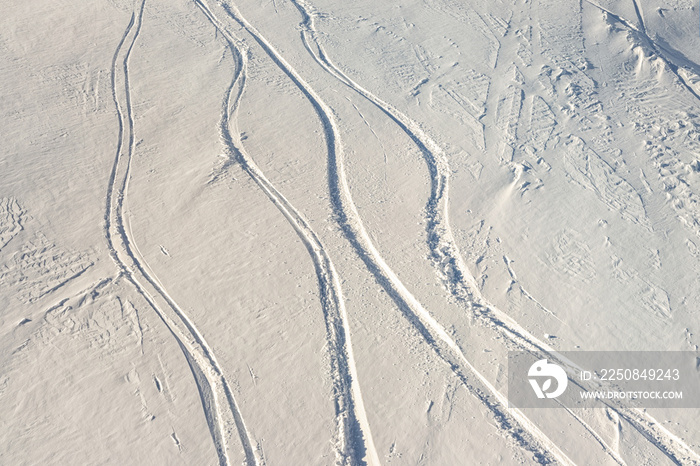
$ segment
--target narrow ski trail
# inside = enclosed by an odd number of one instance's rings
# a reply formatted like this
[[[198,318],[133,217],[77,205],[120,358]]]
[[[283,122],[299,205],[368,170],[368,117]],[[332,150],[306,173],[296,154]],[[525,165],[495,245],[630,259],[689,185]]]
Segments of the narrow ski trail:
[[[227,31],[226,27],[218,20],[203,0],[195,0],[197,5],[216,29],[223,35],[234,58],[236,71],[224,99],[220,128],[221,136],[231,159],[237,162],[286,218],[306,247],[313,261],[318,282],[326,329],[326,340],[329,348],[337,433],[335,441],[336,463],[340,465],[362,465],[365,457],[368,464],[379,464],[379,458],[374,446],[364,406],[351,344],[351,333],[339,277],[333,264],[318,236],[301,214],[275,187],[267,178],[247,152],[241,140],[237,122],[237,112],[245,89],[247,73],[247,52],[243,44]]]
[[[300,37],[306,49],[321,67],[341,82],[373,104],[399,126],[418,147],[427,163],[431,178],[431,193],[426,209],[427,224],[426,228],[432,263],[452,297],[462,304],[475,317],[495,329],[509,341],[524,351],[535,351],[546,354],[573,374],[576,369],[574,365],[558,356],[555,350],[535,337],[513,319],[483,297],[473,276],[468,269],[454,238],[449,221],[449,186],[450,170],[447,158],[441,147],[421,129],[420,125],[355,82],[331,61],[318,40],[314,22],[315,10],[304,0],[290,0],[300,12],[302,19]],[[678,464],[700,464],[700,456],[678,437],[669,431],[645,411],[605,404],[628,422],[653,445]],[[387,275],[378,279],[382,284],[385,277],[410,297],[405,304],[412,304],[418,312],[412,312],[416,317],[423,318],[428,325],[435,324],[438,336],[442,328],[421,306],[382,260],[362,226],[343,176],[340,182],[350,204],[354,217],[360,225],[359,237],[367,238],[365,244],[378,258],[379,269]],[[516,410],[511,410],[525,426],[532,426],[532,434],[552,446],[554,455],[563,462],[570,461],[549,439],[521,413]],[[459,354],[460,359],[487,385],[492,394],[506,407],[506,399],[468,363],[455,343],[450,339],[448,345]],[[606,445],[602,445],[610,457],[619,464],[623,462],[617,453]],[[369,268],[377,275],[375,264],[361,253]],[[354,243],[359,251],[365,251],[353,231]],[[387,290],[398,303],[404,299],[391,291]],[[586,427],[597,441],[600,437],[597,433]],[[578,422],[585,424],[576,414],[569,412]],[[493,410],[506,408],[493,406],[484,401]],[[334,122],[329,108],[330,122]]]
[[[220,465],[230,466],[229,451],[234,430],[238,430],[239,438],[247,464],[255,464],[250,438],[229,385],[211,349],[194,324],[171,297],[150,269],[136,247],[128,223],[126,208],[131,167],[135,146],[134,119],[129,78],[129,58],[142,28],[145,0],[141,0],[135,8],[125,32],[114,53],[111,72],[112,95],[119,123],[117,150],[108,182],[104,223],[104,232],[110,254],[119,270],[120,276],[133,284],[139,294],[151,305],[178,343],[189,365],[198,388],[206,419],[217,453]]]

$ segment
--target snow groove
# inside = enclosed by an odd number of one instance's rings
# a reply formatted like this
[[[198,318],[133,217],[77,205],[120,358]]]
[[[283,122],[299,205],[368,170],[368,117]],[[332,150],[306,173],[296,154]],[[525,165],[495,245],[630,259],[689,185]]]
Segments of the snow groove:
[[[234,58],[236,70],[224,100],[220,130],[230,158],[239,164],[286,218],[306,247],[313,261],[318,281],[326,328],[326,338],[329,349],[336,418],[336,463],[340,465],[352,465],[361,464],[365,455],[369,464],[379,464],[378,456],[374,446],[369,425],[365,411],[352,350],[350,330],[339,277],[331,260],[317,235],[306,220],[266,177],[247,152],[240,138],[236,116],[246,83],[247,53],[241,42],[231,35],[206,5],[200,0],[194,0],[217,30],[223,35]]]
[[[127,279],[153,308],[168,328],[184,353],[196,381],[207,421],[221,465],[230,465],[227,449],[233,429],[237,428],[248,465],[255,465],[250,439],[228,383],[211,349],[191,320],[167,293],[136,249],[130,229],[125,226],[126,220],[125,211],[132,158],[135,146],[134,122],[129,79],[129,59],[142,27],[145,0],[141,0],[135,9],[113,56],[111,76],[112,95],[118,118],[118,141],[116,153],[108,183],[104,221],[104,231],[110,254],[120,271],[120,275]],[[128,39],[128,47],[123,50]]]
[[[639,24],[639,27],[641,31],[644,35],[648,35],[647,34],[645,23],[643,17],[642,11],[639,5],[637,0],[632,0],[636,16],[637,16]]]
[[[443,151],[414,121],[355,82],[331,62],[317,38],[312,7],[303,0],[291,0],[302,15],[302,25],[301,38],[306,48],[321,67],[356,92],[371,102],[399,126],[413,141],[423,153],[431,175],[431,195],[426,208],[428,241],[434,265],[450,293],[478,318],[497,330],[522,350],[544,353],[571,371],[575,368],[570,362],[563,359],[549,346],[535,337],[506,314],[488,302],[482,295],[474,278],[469,271],[455,242],[449,222],[448,210],[449,202],[449,164]],[[627,421],[657,448],[678,464],[700,464],[700,456],[685,443],[647,413],[639,410],[605,404]],[[519,411],[511,410],[524,425],[532,428],[532,435],[551,447],[553,454],[563,461],[569,461],[550,440]],[[392,276],[398,281],[393,272],[384,270],[381,264],[388,268],[376,251],[360,223],[360,236],[364,233],[370,253],[376,253],[380,267],[393,284],[398,286],[420,306],[400,282],[393,283]],[[490,389],[503,404],[507,405],[503,396],[470,365],[454,342],[449,339],[451,349],[458,353],[463,361]],[[437,325],[437,335],[444,335],[444,331],[421,306],[415,317],[423,317],[427,323]],[[372,260],[365,254],[367,250],[355,239],[354,243],[370,269],[376,270]],[[355,218],[360,221],[343,176],[341,182]],[[619,455],[607,447],[606,452],[617,462]],[[501,409],[484,400],[485,404],[495,411]],[[639,31],[624,20],[619,20],[629,27]],[[579,417],[572,413],[578,422],[583,422]],[[396,299],[396,293],[386,291]],[[598,434],[591,432],[595,439],[599,438]],[[308,39],[309,35],[313,41],[313,48]],[[404,297],[398,296],[399,302]],[[383,282],[384,276],[378,279]]]

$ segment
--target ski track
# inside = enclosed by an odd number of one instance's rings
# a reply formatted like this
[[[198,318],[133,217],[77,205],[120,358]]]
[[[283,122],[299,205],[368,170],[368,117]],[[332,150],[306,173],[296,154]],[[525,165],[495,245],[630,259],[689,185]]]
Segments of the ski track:
[[[639,27],[635,26],[632,22],[620,16],[613,13],[609,10],[591,0],[581,0],[605,13],[622,25],[629,31],[637,34],[642,43],[646,43],[649,49],[667,66],[669,70],[675,77],[678,83],[696,99],[700,101],[700,96],[682,75],[679,71],[679,66],[675,64],[663,53],[661,49],[656,43],[647,33],[642,14],[637,1],[633,0],[635,12],[639,23]]]
[[[235,61],[236,71],[225,97],[222,112],[220,131],[230,157],[238,163],[286,218],[306,247],[313,261],[318,281],[326,329],[326,336],[331,362],[331,373],[335,406],[337,435],[336,442],[336,463],[342,465],[362,464],[365,454],[371,464],[379,464],[363,402],[351,345],[349,325],[339,278],[332,262],[317,235],[305,219],[265,176],[245,149],[240,138],[236,116],[246,83],[247,55],[245,48],[225,27],[202,0],[195,0],[197,5],[217,30],[226,39]]]
[[[466,359],[456,344],[445,331],[408,291],[375,248],[362,224],[350,194],[345,177],[339,133],[332,111],[284,58],[240,13],[236,7],[225,2],[217,1],[227,14],[246,30],[285,74],[290,78],[311,103],[322,122],[326,138],[329,160],[328,175],[332,204],[339,222],[346,236],[379,282],[394,299],[403,313],[428,343],[476,397],[489,407],[500,426],[522,447],[532,452],[540,462],[549,463],[556,461],[567,464],[573,464],[547,437],[518,410],[503,410],[498,406],[506,403],[505,397],[496,390]],[[471,371],[478,377],[477,388],[467,375]],[[494,402],[486,395],[481,387],[492,393],[499,401]]]
[[[125,212],[132,159],[135,145],[134,122],[129,79],[129,59],[142,27],[145,0],[141,0],[140,5],[132,13],[131,18],[113,56],[111,78],[112,94],[118,118],[118,141],[116,153],[108,183],[104,221],[104,232],[110,253],[122,276],[132,283],[138,292],[156,312],[178,343],[191,369],[197,385],[208,425],[221,465],[230,465],[227,449],[234,426],[238,431],[247,465],[256,465],[248,433],[229,385],[211,349],[190,319],[169,295],[150,270],[135,246],[130,230],[125,227]],[[120,56],[123,56],[121,66],[123,85],[121,89],[117,83]],[[126,52],[122,51],[130,37]]]
[[[608,455],[620,466],[626,466],[626,463],[619,453],[619,445],[617,445],[617,449],[610,446],[589,424],[569,408],[558,402],[563,409],[565,410],[588,432]]]
[[[496,329],[522,350],[544,353],[571,370],[574,365],[561,357],[550,347],[536,338],[507,315],[488,302],[481,294],[458,249],[451,230],[448,214],[449,192],[449,165],[443,151],[415,122],[356,83],[332,63],[317,39],[313,12],[305,0],[291,0],[302,15],[301,37],[305,47],[321,67],[347,86],[371,102],[399,126],[413,141],[423,153],[431,175],[431,195],[426,208],[428,220],[426,228],[434,265],[453,297],[464,304],[474,315]],[[508,404],[504,398],[464,357],[454,341],[447,336],[442,328],[413,297],[383,261],[369,239],[353,204],[343,175],[341,178],[342,187],[365,243],[358,242],[356,233],[352,232],[352,241],[369,267],[375,270],[377,264],[386,275],[377,277],[386,288],[387,277],[398,293],[387,290],[395,299],[399,293],[397,303],[408,296],[408,303],[419,306],[412,314],[432,327],[440,337],[446,337],[448,345],[492,392],[501,403]],[[609,408],[627,421],[651,443],[677,464],[700,464],[700,457],[684,442],[644,411],[607,404]],[[570,461],[550,440],[519,411],[510,410],[530,430],[533,437],[552,448],[552,453],[562,462]],[[575,419],[584,426],[600,444],[600,437],[575,413],[570,412]],[[616,452],[605,444],[601,443],[607,454],[617,462],[621,460]],[[500,409],[488,401],[482,400],[494,412]],[[307,39],[307,34],[311,37],[317,52],[313,50]],[[329,108],[328,119],[336,131]],[[370,254],[377,260],[376,264],[371,264]],[[342,198],[338,204],[342,211]]]
[[[645,23],[643,17],[642,10],[641,10],[637,0],[632,0],[632,1],[637,18],[639,23],[639,27],[641,31],[644,35],[648,37],[647,34]]]
[[[133,117],[128,76],[128,60],[141,28],[145,1],[143,0],[138,11],[134,12],[113,57],[111,82],[113,97],[119,121],[117,151],[108,184],[104,228],[110,254],[120,271],[155,310],[174,336],[186,357],[197,383],[205,413],[221,464],[230,465],[226,446],[232,423],[236,425],[248,466],[259,464],[251,445],[250,437],[228,384],[210,348],[191,322],[147,268],[125,228],[124,206],[127,194],[130,168],[134,147]],[[427,342],[450,367],[471,392],[491,410],[500,426],[524,448],[534,453],[540,462],[572,463],[551,441],[518,410],[504,411],[478,388],[472,385],[463,368],[468,368],[502,405],[506,404],[504,397],[468,362],[455,342],[404,286],[376,250],[362,224],[345,179],[341,144],[333,112],[274,48],[234,7],[218,1],[230,17],[247,30],[270,57],[311,102],[324,126],[329,155],[329,182],[333,205],[344,232],[371,271]],[[467,269],[452,237],[447,215],[449,168],[442,150],[411,120],[360,86],[333,65],[316,39],[312,15],[308,13],[306,4],[292,0],[303,16],[302,40],[308,51],[324,69],[377,106],[405,132],[424,153],[431,175],[431,196],[426,209],[429,220],[427,231],[434,262],[453,296],[467,305],[470,310],[506,335],[511,342],[526,350],[542,351],[561,363],[555,352],[485,300]],[[676,464],[700,464],[700,457],[681,440],[642,410],[609,406]],[[271,199],[278,195],[276,204],[290,221],[299,220],[303,222],[295,225],[300,236],[309,232],[307,248],[318,253],[330,268],[326,271],[339,286],[332,264],[323,250],[309,245],[318,240],[301,218],[264,178],[253,163],[245,168]],[[117,90],[117,63],[122,50],[131,33],[131,40],[123,59],[124,94],[129,132],[127,158],[124,163],[124,115]],[[226,116],[231,112],[231,95],[239,77],[235,77],[228,92]],[[244,161],[247,154],[235,146],[229,132],[230,148]],[[164,301],[177,318],[172,319],[155,300]],[[122,187],[115,194],[115,187],[125,162]],[[359,395],[356,377],[351,377],[352,393]],[[311,34],[318,52],[313,52],[306,35]],[[343,298],[330,288],[332,294],[325,295],[324,299]],[[151,294],[139,280],[145,280],[156,292]],[[238,85],[239,91],[235,99],[234,112],[244,86]],[[380,464],[375,451],[369,464]],[[637,32],[641,32],[625,20],[619,21]],[[227,37],[232,51],[243,57]],[[228,403],[226,407],[221,407],[222,392]],[[348,362],[353,359],[348,340]],[[113,235],[122,240],[120,245],[114,244]],[[315,260],[320,283],[322,274]],[[523,432],[517,424],[521,425],[529,432]],[[206,13],[208,9],[196,0]]]
[[[318,97],[318,109],[325,110],[324,116],[328,122],[326,127],[331,129],[333,138],[338,142],[332,153],[334,169],[329,177],[334,206],[346,234],[370,270],[425,340],[458,377],[471,393],[491,411],[501,429],[526,450],[531,451],[540,462],[547,463],[557,461],[564,464],[574,464],[565,454],[518,409],[503,409],[507,404],[507,400],[466,358],[457,344],[434,318],[410,292],[386,263],[370,239],[353,202],[345,176],[342,161],[342,148],[332,112]],[[332,64],[316,39],[312,15],[307,4],[296,0],[292,0],[302,16],[301,38],[307,50],[322,67],[339,80],[375,105],[401,128],[419,148],[427,160],[431,176],[431,194],[427,208],[429,221],[428,234],[434,259],[442,263],[447,257],[441,237],[450,231],[442,227],[441,216],[447,217],[447,203],[443,201],[447,192],[449,169],[444,158],[437,159],[434,153],[441,153],[439,147],[423,133],[417,124],[360,86]],[[307,32],[312,37],[317,53],[312,48],[307,38]],[[484,391],[490,392],[497,401],[493,401]],[[473,381],[469,373],[473,374],[477,380]]]

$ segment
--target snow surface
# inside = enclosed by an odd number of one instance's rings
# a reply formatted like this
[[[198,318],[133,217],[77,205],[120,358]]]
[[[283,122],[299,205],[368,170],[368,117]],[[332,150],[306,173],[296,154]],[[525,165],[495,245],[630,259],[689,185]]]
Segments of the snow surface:
[[[700,326],[700,36],[695,0],[391,0],[387,2],[319,0],[100,0],[95,2],[30,0],[7,7],[0,19],[0,125],[3,143],[0,152],[0,464],[443,465],[500,464],[700,464],[700,433],[697,409],[516,410],[506,405],[508,350],[619,350],[698,350]]]

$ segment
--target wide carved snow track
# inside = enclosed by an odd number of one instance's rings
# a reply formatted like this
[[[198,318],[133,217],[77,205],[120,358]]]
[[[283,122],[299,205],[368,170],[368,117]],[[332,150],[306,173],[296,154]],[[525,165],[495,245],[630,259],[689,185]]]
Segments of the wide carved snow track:
[[[137,290],[153,308],[169,329],[183,352],[195,378],[209,428],[221,465],[231,465],[228,452],[232,436],[237,429],[246,463],[252,466],[256,463],[249,436],[229,385],[211,349],[194,324],[165,290],[138,252],[125,215],[131,164],[135,146],[134,122],[129,79],[129,59],[142,27],[145,0],[142,0],[136,8],[113,57],[111,81],[113,98],[119,122],[117,149],[107,189],[104,230],[110,254],[120,271],[120,275],[133,284]],[[129,46],[123,51],[126,42]]]

